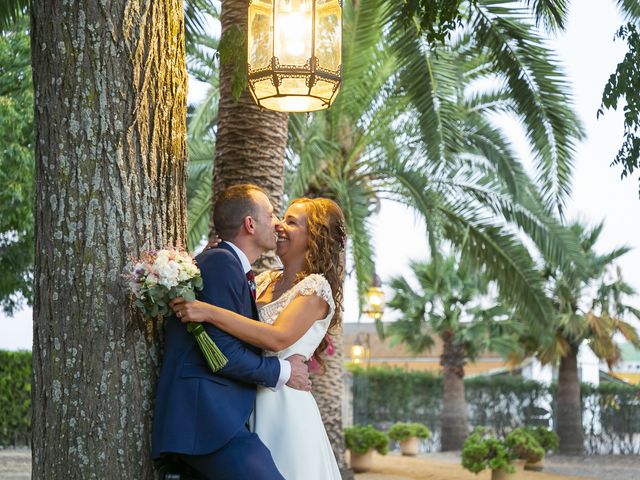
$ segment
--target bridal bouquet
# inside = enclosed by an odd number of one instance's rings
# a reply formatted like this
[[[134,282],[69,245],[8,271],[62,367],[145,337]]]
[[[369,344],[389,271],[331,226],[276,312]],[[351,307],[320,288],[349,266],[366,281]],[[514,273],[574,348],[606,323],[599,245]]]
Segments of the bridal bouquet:
[[[189,301],[195,300],[195,290],[201,290],[203,286],[201,274],[192,256],[186,252],[173,248],[158,250],[152,250],[143,252],[140,259],[134,260],[127,266],[124,275],[127,280],[129,290],[133,295],[135,299],[134,305],[147,316],[154,317],[159,315],[166,316],[172,313],[169,302],[178,297],[182,297]],[[190,322],[187,326],[188,331],[194,335],[197,343],[212,371],[217,371],[227,363],[227,359],[210,337],[200,323]]]

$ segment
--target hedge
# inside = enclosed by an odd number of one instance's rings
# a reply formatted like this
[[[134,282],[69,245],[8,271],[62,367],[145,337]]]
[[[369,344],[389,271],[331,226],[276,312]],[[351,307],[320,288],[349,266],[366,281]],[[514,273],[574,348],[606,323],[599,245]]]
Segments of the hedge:
[[[367,370],[356,368],[351,369],[353,398],[353,421],[357,424],[371,424],[384,430],[397,421],[425,423],[434,434],[425,444],[427,451],[438,451],[440,442],[440,419],[442,392],[442,378],[428,372],[415,372],[389,368],[371,368]],[[464,379],[468,421],[470,426],[489,426],[499,434],[504,435],[516,427],[543,425],[549,427],[554,427],[556,385],[547,386],[539,382],[509,375],[481,376]],[[596,387],[585,383],[581,387],[586,452],[598,454],[640,454],[640,386],[614,383],[603,383]]]
[[[31,361],[31,351],[21,351],[13,352],[0,350],[0,446],[21,446],[30,445],[31,435],[31,374],[32,370]]]

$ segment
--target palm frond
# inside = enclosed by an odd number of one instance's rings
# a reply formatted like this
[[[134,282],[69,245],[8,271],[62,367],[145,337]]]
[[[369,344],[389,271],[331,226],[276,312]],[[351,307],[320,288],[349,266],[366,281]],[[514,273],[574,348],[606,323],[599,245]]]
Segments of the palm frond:
[[[543,24],[545,28],[551,31],[561,30],[565,29],[570,2],[567,0],[527,0],[526,3],[533,11],[538,24]]]
[[[626,21],[633,21],[637,22],[640,18],[640,2],[637,0],[616,0],[615,4],[616,3],[620,12],[621,12],[624,17]]]
[[[576,142],[583,137],[583,129],[571,105],[570,87],[560,68],[559,62],[551,55],[543,40],[535,33],[527,22],[528,10],[515,8],[506,0],[484,0],[472,5],[470,25],[481,49],[491,52],[496,71],[503,75],[512,93],[516,107],[514,111],[519,116],[526,127],[526,132],[536,157],[537,180],[547,206],[552,207],[562,214],[564,202],[570,192],[571,174]]]

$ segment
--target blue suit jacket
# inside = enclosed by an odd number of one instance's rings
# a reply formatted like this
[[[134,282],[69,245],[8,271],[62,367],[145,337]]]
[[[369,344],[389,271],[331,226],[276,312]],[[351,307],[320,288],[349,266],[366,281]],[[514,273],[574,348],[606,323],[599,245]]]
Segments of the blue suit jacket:
[[[152,435],[152,458],[157,458],[165,452],[201,455],[213,452],[222,447],[246,425],[254,405],[256,394],[256,384],[271,387],[276,386],[280,372],[280,362],[274,357],[263,357],[260,350],[237,339],[209,324],[204,324],[208,333],[228,359],[227,365],[215,374],[211,372],[192,334],[188,333],[185,325],[173,316],[167,319],[165,327],[165,348],[162,368],[157,388]],[[257,319],[257,310],[239,259],[230,246],[223,243],[218,248],[205,251],[196,258],[204,283],[204,290],[197,295],[199,300],[228,309],[248,317]]]

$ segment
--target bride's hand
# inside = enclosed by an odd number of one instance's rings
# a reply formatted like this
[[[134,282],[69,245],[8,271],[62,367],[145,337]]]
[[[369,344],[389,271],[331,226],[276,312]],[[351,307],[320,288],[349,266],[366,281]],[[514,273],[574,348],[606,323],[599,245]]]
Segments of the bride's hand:
[[[177,317],[182,323],[195,322],[201,323],[208,321],[210,314],[210,306],[204,302],[196,300],[188,303],[183,297],[178,297],[169,303],[169,305],[173,310]]]
[[[216,235],[214,238],[209,241],[205,248],[205,250],[206,250],[217,247],[222,241],[222,239],[218,236]]]

